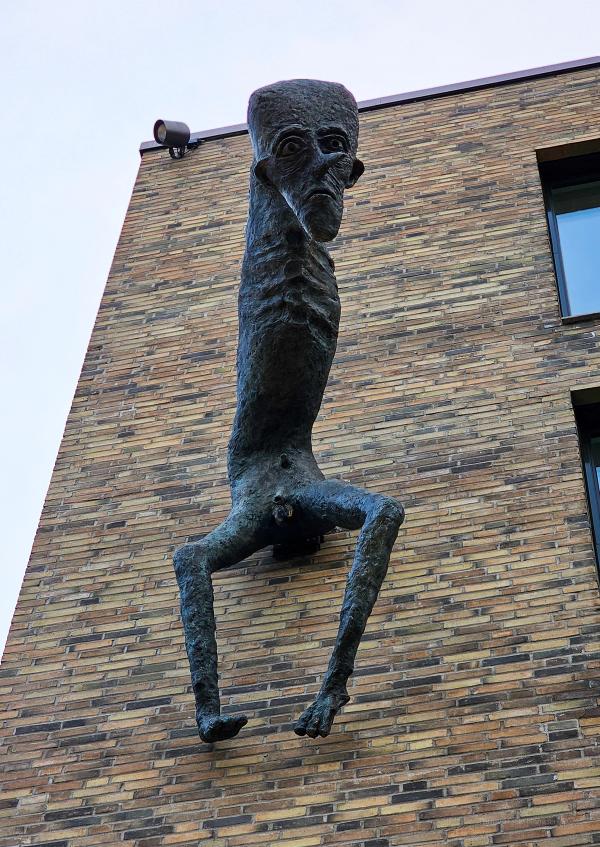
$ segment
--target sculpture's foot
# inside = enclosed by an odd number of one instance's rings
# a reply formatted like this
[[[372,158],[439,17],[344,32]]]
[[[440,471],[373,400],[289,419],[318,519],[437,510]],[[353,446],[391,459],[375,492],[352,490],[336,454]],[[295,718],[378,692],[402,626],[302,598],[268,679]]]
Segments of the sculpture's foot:
[[[203,713],[198,710],[196,712],[196,719],[200,738],[207,743],[211,743],[231,738],[237,735],[243,726],[248,722],[248,718],[244,715],[232,715],[210,714]]]
[[[294,727],[294,732],[300,736],[307,735],[312,738],[319,736],[326,737],[330,732],[333,721],[339,709],[350,700],[345,687],[328,692],[320,692],[314,703],[305,710]]]

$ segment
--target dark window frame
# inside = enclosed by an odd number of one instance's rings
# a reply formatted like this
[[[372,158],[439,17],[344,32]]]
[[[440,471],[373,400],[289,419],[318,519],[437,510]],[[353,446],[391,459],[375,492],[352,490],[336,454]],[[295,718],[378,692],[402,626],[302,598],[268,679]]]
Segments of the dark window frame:
[[[570,309],[567,283],[563,260],[556,214],[553,203],[553,189],[581,184],[591,181],[600,180],[600,152],[595,152],[582,155],[578,155],[547,161],[538,161],[547,216],[547,222],[557,283],[562,322],[569,323],[600,318],[600,311],[593,311],[574,314]]]
[[[579,439],[580,450],[585,480],[589,514],[597,564],[600,569],[600,484],[597,470],[600,466],[600,455],[595,456],[592,440],[600,438],[600,402],[579,404],[576,394],[574,394],[573,399]]]

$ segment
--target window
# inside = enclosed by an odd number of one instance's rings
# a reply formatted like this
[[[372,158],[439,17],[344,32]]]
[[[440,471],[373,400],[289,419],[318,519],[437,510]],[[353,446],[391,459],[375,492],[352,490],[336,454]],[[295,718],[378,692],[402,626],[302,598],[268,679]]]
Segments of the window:
[[[543,184],[562,313],[564,317],[575,317],[600,314],[600,153],[596,153],[540,162],[540,171]]]
[[[583,465],[587,488],[588,498],[597,559],[600,566],[600,389],[591,389],[573,393],[573,400],[579,433]]]

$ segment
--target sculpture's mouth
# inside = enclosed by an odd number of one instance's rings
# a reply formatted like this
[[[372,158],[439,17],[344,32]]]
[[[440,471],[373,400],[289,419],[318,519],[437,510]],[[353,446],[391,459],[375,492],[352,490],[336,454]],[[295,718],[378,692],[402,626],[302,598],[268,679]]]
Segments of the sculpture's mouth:
[[[336,200],[336,194],[332,191],[328,189],[320,187],[308,193],[307,199],[311,199],[315,197],[319,197],[324,196]]]

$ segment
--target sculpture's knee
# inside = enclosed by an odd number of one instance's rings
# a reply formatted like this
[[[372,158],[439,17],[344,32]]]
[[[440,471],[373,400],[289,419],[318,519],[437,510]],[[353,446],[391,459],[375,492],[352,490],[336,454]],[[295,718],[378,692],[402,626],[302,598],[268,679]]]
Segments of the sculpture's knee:
[[[173,562],[176,576],[179,582],[193,571],[197,572],[198,568],[202,566],[203,559],[201,547],[198,543],[184,544],[176,550],[173,557]]]
[[[404,520],[405,514],[403,506],[393,498],[385,495],[377,495],[373,510],[373,518],[390,526],[390,528],[396,535]]]

